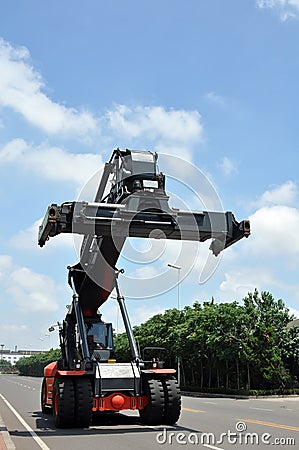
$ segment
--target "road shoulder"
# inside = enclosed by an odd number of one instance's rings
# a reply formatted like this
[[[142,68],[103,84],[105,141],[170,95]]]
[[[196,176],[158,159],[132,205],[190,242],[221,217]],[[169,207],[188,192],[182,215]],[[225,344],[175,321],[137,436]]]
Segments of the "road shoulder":
[[[2,418],[1,413],[0,416],[0,450],[16,450],[16,448],[6,427]]]

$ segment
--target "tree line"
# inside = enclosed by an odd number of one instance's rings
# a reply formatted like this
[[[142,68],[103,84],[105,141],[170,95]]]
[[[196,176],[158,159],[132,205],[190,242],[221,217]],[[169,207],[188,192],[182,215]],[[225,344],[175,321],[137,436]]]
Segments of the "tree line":
[[[143,324],[134,327],[134,334],[140,349],[153,346],[165,348],[165,353],[161,355],[166,367],[177,367],[178,358],[180,359],[181,375],[181,386],[187,388],[206,389],[219,391],[232,389],[243,390],[263,390],[289,388],[299,388],[299,327],[286,328],[287,324],[294,318],[281,299],[277,300],[268,292],[255,290],[244,298],[241,305],[235,301],[231,303],[217,303],[213,300],[206,302],[195,302],[192,307],[188,305],[180,311],[174,308],[153,316]],[[60,349],[51,349],[49,352],[23,359],[15,365],[22,375],[42,376],[44,366],[60,358]],[[115,335],[115,357],[117,361],[130,361],[132,357],[126,332]]]
[[[277,300],[268,292],[259,292],[255,290],[244,298],[241,305],[237,302],[227,303],[217,303],[213,300],[201,303],[195,302],[192,307],[186,306],[183,310],[171,309],[156,315],[141,325],[134,327],[134,334],[141,349],[148,346],[165,347],[165,366],[176,367],[178,358],[180,358],[182,382],[183,386],[190,387],[222,389],[255,390],[299,387],[299,327],[286,328],[287,324],[294,318],[281,299]],[[128,360],[130,353],[128,341],[125,333],[115,336],[116,359]]]
[[[18,371],[20,375],[29,376],[43,376],[45,366],[50,363],[57,360],[61,357],[61,353],[60,349],[52,349],[47,352],[33,355],[29,357],[26,357],[18,361],[15,365],[15,367]]]

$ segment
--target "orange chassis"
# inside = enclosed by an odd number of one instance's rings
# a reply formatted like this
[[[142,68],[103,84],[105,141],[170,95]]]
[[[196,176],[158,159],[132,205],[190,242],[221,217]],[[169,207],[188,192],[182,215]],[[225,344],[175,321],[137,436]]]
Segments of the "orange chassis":
[[[117,412],[121,410],[142,410],[148,403],[148,397],[143,395],[139,396],[135,396],[127,395],[121,392],[113,392],[112,394],[102,397],[93,397],[92,410],[94,412],[112,411]],[[86,370],[59,370],[58,367],[57,362],[53,362],[46,366],[44,370],[45,390],[46,388],[45,399],[46,406],[53,407],[53,395],[54,383],[57,378],[70,377],[80,377],[86,374]],[[175,373],[175,369],[150,369],[150,371],[146,371],[161,376],[167,376]]]

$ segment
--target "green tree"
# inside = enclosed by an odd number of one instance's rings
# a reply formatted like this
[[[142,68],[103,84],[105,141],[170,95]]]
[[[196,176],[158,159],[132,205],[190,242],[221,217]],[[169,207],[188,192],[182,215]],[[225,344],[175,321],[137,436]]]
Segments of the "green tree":
[[[0,362],[0,373],[8,373],[14,371],[14,366],[12,366],[11,362],[7,361],[3,359]]]
[[[260,292],[256,290],[243,298],[243,305],[236,302],[218,304],[213,300],[201,303],[195,302],[192,307],[187,306],[181,312],[174,308],[154,316],[144,323],[134,328],[134,333],[141,349],[150,346],[166,347],[166,366],[176,368],[178,356],[181,361],[183,383],[202,387],[251,388],[257,389],[282,387],[288,384],[293,385],[298,381],[299,339],[299,327],[286,329],[287,324],[292,318],[282,299],[277,300],[268,292]],[[131,360],[131,355],[127,338],[125,334],[117,335],[115,340],[116,356],[118,360]]]
[[[114,336],[114,348],[115,348],[114,352],[114,356],[118,363],[119,362],[127,362],[131,360],[132,356],[128,339],[126,333],[120,333]]]
[[[289,312],[284,303],[281,299],[277,300],[268,292],[263,291],[260,293],[256,290],[252,293],[250,293],[243,299],[246,316],[245,317],[246,321],[242,336],[243,344],[241,354],[247,365],[248,375],[251,371],[252,379],[248,376],[248,383],[250,389],[252,382],[255,388],[263,388],[284,386],[289,379],[289,375],[283,363],[282,352],[286,325],[291,319]]]
[[[16,363],[16,367],[20,375],[33,376],[43,376],[44,367],[51,362],[56,361],[61,358],[61,353],[60,349],[52,349],[47,352],[30,356],[20,360]]]

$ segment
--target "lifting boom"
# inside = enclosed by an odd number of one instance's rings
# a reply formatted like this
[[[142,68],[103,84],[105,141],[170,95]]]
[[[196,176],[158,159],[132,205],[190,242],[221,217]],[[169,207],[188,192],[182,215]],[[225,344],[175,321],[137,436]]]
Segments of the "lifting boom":
[[[113,154],[110,162],[106,164],[96,197],[94,202],[66,202],[61,205],[53,204],[49,206],[39,232],[38,244],[43,247],[48,239],[61,233],[77,233],[85,236],[81,248],[80,262],[73,268],[78,270],[73,272],[74,282],[83,308],[87,314],[94,314],[101,305],[106,301],[114,287],[114,270],[121,251],[127,237],[136,237],[179,240],[189,240],[201,242],[213,238],[210,248],[215,257],[224,249],[250,234],[250,225],[248,220],[237,222],[232,212],[198,212],[186,211],[170,208],[168,202],[169,198],[165,191],[165,175],[158,172],[156,153],[129,150],[123,151],[116,149]],[[109,175],[113,175],[112,186],[109,194],[105,196]]]

